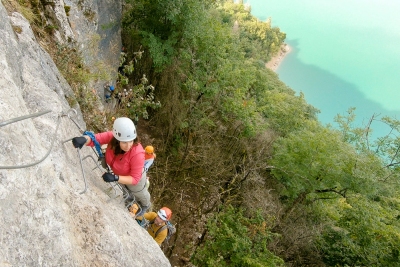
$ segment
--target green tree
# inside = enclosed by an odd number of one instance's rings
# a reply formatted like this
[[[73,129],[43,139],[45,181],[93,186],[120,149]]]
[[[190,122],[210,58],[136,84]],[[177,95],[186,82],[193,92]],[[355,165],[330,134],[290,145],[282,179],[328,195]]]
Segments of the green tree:
[[[290,205],[286,215],[293,210],[295,206],[301,206],[317,215],[316,225],[325,225],[316,243],[322,253],[324,261],[331,266],[398,266],[399,258],[398,246],[399,242],[399,200],[397,196],[399,191],[399,185],[397,181],[387,177],[397,177],[397,168],[384,163],[385,159],[380,158],[376,150],[370,150],[375,145],[367,139],[370,125],[365,128],[353,128],[351,123],[354,119],[353,110],[349,110],[349,117],[337,117],[340,124],[340,130],[324,127],[315,122],[308,121],[303,128],[279,139],[275,144],[274,156],[270,163],[273,175],[280,181],[284,188],[280,193],[290,199]],[[380,140],[381,152],[383,147],[390,148],[386,150],[392,156],[396,154],[396,146],[390,144],[397,139],[388,138]],[[393,129],[396,124],[392,121]]]
[[[379,177],[380,181],[387,183],[389,182],[399,184],[400,171],[399,167],[400,161],[400,121],[386,116],[381,118],[379,115],[374,114],[369,121],[364,127],[354,127],[353,124],[356,117],[355,108],[350,108],[346,115],[337,115],[335,118],[335,122],[337,123],[341,133],[343,141],[352,144],[359,153],[368,154],[371,156],[378,157],[382,162],[382,168],[387,170],[386,174]],[[387,135],[377,137],[372,139],[371,135],[373,126],[387,129]]]
[[[259,110],[266,119],[270,127],[275,130],[283,136],[299,129],[302,129],[307,126],[307,122],[311,120],[311,121],[316,119],[317,110],[305,102],[303,93],[298,96],[276,90],[272,90],[270,91],[265,91],[262,100],[260,97],[259,106]]]
[[[376,181],[380,178],[387,176],[387,170],[381,168],[381,162],[379,158],[369,153],[365,154],[358,154],[354,148],[349,144],[342,141],[342,137],[339,132],[323,127],[316,122],[311,122],[307,124],[308,127],[296,132],[291,133],[285,138],[281,138],[276,142],[274,155],[271,163],[273,167],[272,171],[275,177],[286,187],[282,193],[293,199],[303,200],[307,196],[311,198],[321,198],[346,197],[350,194],[359,193],[373,195],[377,192]]]
[[[194,256],[194,263],[198,266],[235,266],[240,267],[285,266],[283,260],[269,251],[267,247],[269,242],[274,238],[274,234],[271,233],[266,223],[258,213],[252,218],[245,217],[242,210],[238,210],[230,206],[214,217],[210,219],[207,225],[208,233],[202,246],[198,248]]]
[[[127,1],[127,9],[124,14],[123,25],[125,31],[129,32],[129,35],[140,38],[139,42],[144,46],[144,49],[149,51],[155,68],[159,70],[172,63],[172,59],[180,52],[179,48],[182,41],[186,38],[195,35],[198,31],[198,25],[202,25],[202,21],[204,18],[205,10],[212,4],[213,0],[204,0],[200,1],[192,0],[181,0],[172,2],[168,0],[137,0],[133,1]]]
[[[360,195],[347,200],[342,200],[340,205],[334,205],[338,212],[338,217],[333,224],[327,225],[318,242],[319,247],[323,253],[324,261],[331,266],[400,266],[400,224],[398,219],[400,215],[400,201],[398,198],[386,197],[377,198],[373,201]]]

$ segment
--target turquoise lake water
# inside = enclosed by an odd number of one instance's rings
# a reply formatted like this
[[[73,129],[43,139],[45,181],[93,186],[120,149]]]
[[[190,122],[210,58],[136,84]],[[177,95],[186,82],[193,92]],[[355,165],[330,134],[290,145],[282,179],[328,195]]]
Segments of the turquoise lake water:
[[[286,56],[277,71],[279,78],[297,92],[303,91],[307,102],[320,110],[319,119],[324,124],[330,123],[335,126],[333,120],[336,114],[346,114],[349,107],[356,107],[357,120],[356,125],[360,126],[368,121],[373,114],[379,114],[400,119],[400,15],[400,0],[303,0],[299,1],[279,0],[252,0],[246,2],[251,5],[252,14],[264,22],[269,17],[272,17],[272,27],[278,27],[287,34],[286,42],[292,47],[292,52]],[[377,123],[373,125],[375,138],[387,133],[387,128],[382,124]]]

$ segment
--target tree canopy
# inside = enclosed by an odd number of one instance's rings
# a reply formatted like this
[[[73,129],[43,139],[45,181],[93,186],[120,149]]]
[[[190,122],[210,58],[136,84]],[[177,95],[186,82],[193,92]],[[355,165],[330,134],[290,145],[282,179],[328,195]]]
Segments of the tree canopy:
[[[146,126],[152,129],[158,151],[157,170],[154,174],[151,191],[158,204],[171,203],[180,224],[179,234],[170,253],[177,248],[200,266],[283,266],[283,261],[294,266],[316,265],[337,266],[399,266],[399,179],[400,145],[398,135],[400,122],[395,119],[374,115],[364,128],[352,127],[356,110],[350,109],[347,115],[337,115],[335,127],[320,125],[316,116],[319,111],[306,102],[304,95],[296,93],[280,81],[276,74],[265,68],[265,63],[280,50],[286,36],[279,28],[271,27],[271,20],[261,21],[251,15],[251,8],[239,1],[197,1],[136,0],[127,2],[123,23],[123,38],[128,61],[132,62],[132,72],[126,75],[126,79],[137,86],[144,74],[155,89],[147,90],[145,86],[139,86],[140,96],[152,95],[151,101],[140,108],[146,110],[139,123],[145,119]],[[371,140],[370,132],[377,121],[389,127],[388,135]],[[199,239],[191,237],[192,230],[201,235]],[[255,197],[252,206],[246,202]],[[271,203],[264,203],[267,195]]]

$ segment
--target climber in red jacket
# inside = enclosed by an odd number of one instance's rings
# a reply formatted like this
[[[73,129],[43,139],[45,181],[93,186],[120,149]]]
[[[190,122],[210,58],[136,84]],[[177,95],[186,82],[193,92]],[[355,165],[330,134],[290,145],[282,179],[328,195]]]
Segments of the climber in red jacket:
[[[102,177],[105,182],[112,182],[116,181],[124,185],[128,189],[129,193],[133,195],[139,203],[142,208],[139,215],[145,213],[151,205],[150,200],[150,195],[146,187],[146,173],[144,169],[145,152],[137,136],[135,124],[129,118],[121,117],[114,120],[113,130],[111,131],[95,134],[95,138],[100,145],[107,144],[107,148],[105,154],[105,158],[106,162],[113,172],[113,174],[107,172],[102,175]],[[82,135],[84,136],[72,138],[72,142],[75,148],[81,148],[85,145],[94,147],[94,143],[90,137],[86,135]]]

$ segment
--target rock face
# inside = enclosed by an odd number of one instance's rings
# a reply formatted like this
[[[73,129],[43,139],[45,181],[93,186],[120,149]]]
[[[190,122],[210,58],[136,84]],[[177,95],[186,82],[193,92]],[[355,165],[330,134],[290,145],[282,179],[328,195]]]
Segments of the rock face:
[[[170,266],[169,262],[153,239],[132,219],[121,201],[121,197],[111,198],[104,192],[110,187],[101,180],[101,172],[90,157],[82,160],[87,184],[87,192],[80,194],[86,188],[78,154],[68,139],[80,135],[78,128],[66,114],[70,108],[64,96],[72,93],[70,87],[58,71],[50,56],[37,43],[28,22],[18,12],[9,16],[0,2],[0,84],[1,88],[0,109],[0,205],[0,266]],[[86,147],[81,150],[81,157],[96,155],[90,148]],[[50,111],[46,114],[17,121],[22,116],[39,113],[43,111]],[[78,110],[75,120],[82,128],[86,128]],[[67,30],[62,33],[63,38],[69,34]],[[119,52],[113,58],[118,58]]]
[[[115,80],[117,76],[117,70],[120,64],[119,57],[121,50],[121,20],[122,8],[120,0],[65,0],[65,5],[70,7],[68,19],[75,38],[78,43],[86,64],[92,68],[94,72],[98,73],[101,79],[92,86],[103,97],[103,85],[107,83],[115,85]]]

